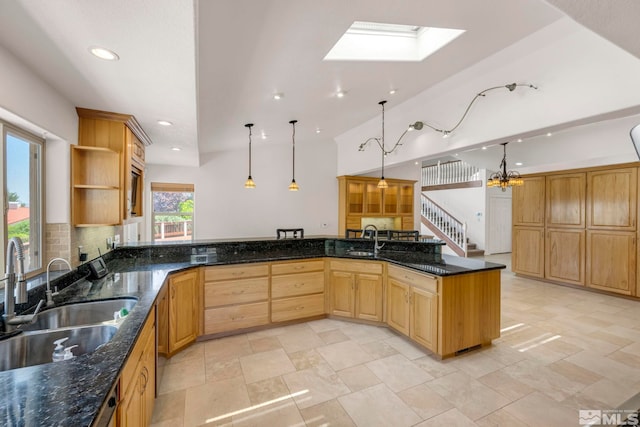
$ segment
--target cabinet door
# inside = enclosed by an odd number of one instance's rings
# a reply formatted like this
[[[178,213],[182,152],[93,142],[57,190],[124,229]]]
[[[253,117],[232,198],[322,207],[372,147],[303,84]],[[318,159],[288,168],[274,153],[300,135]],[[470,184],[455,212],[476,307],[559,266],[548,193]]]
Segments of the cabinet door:
[[[395,185],[391,184],[388,188],[384,190],[383,194],[384,206],[384,215],[394,215],[398,214],[399,210],[399,185]]]
[[[410,325],[409,292],[410,286],[402,282],[389,277],[387,287],[387,322],[389,326],[405,335],[409,336]]]
[[[625,230],[631,231],[636,229],[637,197],[637,168],[626,168],[616,170],[589,172],[587,176],[588,182],[588,202],[587,219],[589,228]]]
[[[512,236],[513,242],[512,246],[513,250],[512,255],[512,269],[514,272],[537,277],[544,277],[544,229],[537,227],[514,227]]]
[[[383,321],[383,284],[382,277],[378,275],[364,274],[358,274],[356,277],[356,295],[355,318],[376,321]]]
[[[346,203],[347,207],[346,211],[347,215],[362,215],[364,211],[365,183],[360,181],[352,181],[348,180],[346,184]]]
[[[143,415],[145,422],[143,425],[150,425],[155,401],[155,391],[156,387],[155,380],[155,334],[151,334],[149,338],[141,360],[141,363],[143,367],[141,373],[142,377],[141,380],[143,381],[141,393],[142,395]]]
[[[399,203],[399,214],[413,214],[414,200],[413,189],[413,185],[399,185],[400,190]]]
[[[159,296],[156,309],[157,317],[157,353],[165,356],[169,354],[169,348],[168,344],[169,338],[169,302],[167,289],[166,286]]]
[[[410,295],[411,309],[410,337],[430,350],[435,352],[437,348],[438,299],[436,294],[430,292],[419,288],[413,287]]]
[[[587,269],[586,280],[589,287],[610,291],[630,296],[635,288],[636,250],[636,234],[632,232],[594,231],[588,230],[587,235],[587,257],[586,261]]]
[[[555,229],[548,229],[545,247],[545,277],[552,280],[556,280],[575,284],[584,285],[585,234],[585,230]]]
[[[377,183],[373,182],[371,183],[366,183],[365,204],[365,209],[364,214],[369,215],[381,215],[383,211],[382,189],[377,188]]]
[[[332,271],[330,277],[331,286],[330,297],[330,313],[336,315],[346,317],[354,317],[355,307],[354,301],[355,285],[355,274],[339,271]]]
[[[546,223],[548,227],[585,227],[585,205],[586,177],[585,173],[575,173],[573,174],[554,175],[546,177],[546,200],[547,204]]]
[[[524,185],[513,187],[512,192],[512,200],[513,224],[525,226],[544,226],[545,218],[545,177],[529,177],[524,179]]]
[[[197,270],[177,274],[170,277],[169,282],[169,347],[170,353],[173,353],[196,340],[198,327],[198,318],[197,320],[198,307]]]
[[[123,426],[138,426],[143,425],[144,419],[143,396],[141,392],[143,383],[143,381],[140,369],[135,369],[135,377],[118,406],[118,425]]]

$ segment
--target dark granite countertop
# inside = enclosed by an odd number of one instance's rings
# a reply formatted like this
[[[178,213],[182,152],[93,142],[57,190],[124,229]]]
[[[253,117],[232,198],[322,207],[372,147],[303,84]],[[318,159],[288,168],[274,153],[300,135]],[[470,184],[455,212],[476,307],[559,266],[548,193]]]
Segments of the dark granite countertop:
[[[0,424],[15,426],[88,426],[93,422],[118,377],[162,286],[169,273],[203,265],[219,265],[331,257],[386,261],[427,273],[444,276],[487,270],[502,269],[504,265],[475,260],[440,255],[437,242],[430,246],[422,242],[390,243],[377,256],[365,257],[347,255],[348,250],[372,250],[373,241],[358,239],[335,239],[324,237],[306,239],[278,240],[209,241],[168,245],[139,245],[114,250],[105,255],[110,272],[106,277],[95,281],[89,281],[83,268],[69,274],[73,283],[66,286],[54,299],[57,305],[86,301],[127,297],[136,297],[139,301],[126,317],[115,336],[107,343],[92,353],[78,356],[71,360],[0,372]],[[190,262],[191,255],[211,245],[217,248],[217,255],[204,264],[194,264]],[[42,289],[38,288],[29,291],[30,304],[39,299]]]

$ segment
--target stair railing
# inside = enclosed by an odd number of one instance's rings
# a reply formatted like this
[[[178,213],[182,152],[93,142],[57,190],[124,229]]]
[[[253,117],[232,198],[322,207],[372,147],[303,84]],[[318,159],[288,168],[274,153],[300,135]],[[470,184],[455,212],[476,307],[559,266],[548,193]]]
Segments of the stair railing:
[[[421,196],[421,213],[423,217],[463,252],[465,257],[467,256],[467,225],[456,218],[428,197],[423,194]]]
[[[422,167],[422,187],[449,184],[454,184],[480,180],[480,170],[476,167],[459,160],[457,161],[441,162],[439,160],[437,164]]]

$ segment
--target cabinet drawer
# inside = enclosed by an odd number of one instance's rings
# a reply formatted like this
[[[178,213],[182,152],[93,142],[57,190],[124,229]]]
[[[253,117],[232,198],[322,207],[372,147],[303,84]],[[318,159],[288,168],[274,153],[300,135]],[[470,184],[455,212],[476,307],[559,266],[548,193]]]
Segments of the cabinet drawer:
[[[378,262],[366,261],[352,261],[336,260],[332,260],[330,263],[331,270],[339,270],[357,273],[382,274],[383,269],[382,264]]]
[[[272,277],[272,289],[271,287],[272,298],[278,298],[325,292],[324,291],[324,272],[317,272],[277,276]]]
[[[317,295],[312,295],[276,300],[272,301],[272,311],[271,316],[272,322],[278,322],[315,316],[324,314],[324,294],[315,294]]]
[[[296,273],[300,273],[314,271],[324,271],[324,260],[314,260],[312,261],[295,262],[281,263],[276,263],[272,264],[271,269],[272,276],[273,275],[292,274]]]
[[[269,272],[269,267],[267,264],[253,265],[248,265],[245,264],[241,265],[228,266],[214,267],[205,267],[204,280],[207,281],[219,281],[237,279],[241,279],[253,277],[268,276]]]
[[[206,309],[204,313],[204,334],[211,334],[263,325],[269,323],[269,306],[268,302],[247,304],[218,308]]]
[[[205,282],[204,291],[205,307],[213,307],[259,301],[268,299],[268,287],[269,281],[267,277],[260,277],[248,279],[215,282]]]
[[[411,271],[406,269],[391,265],[388,265],[388,277],[389,277],[433,293],[437,293],[437,278],[432,276]]]

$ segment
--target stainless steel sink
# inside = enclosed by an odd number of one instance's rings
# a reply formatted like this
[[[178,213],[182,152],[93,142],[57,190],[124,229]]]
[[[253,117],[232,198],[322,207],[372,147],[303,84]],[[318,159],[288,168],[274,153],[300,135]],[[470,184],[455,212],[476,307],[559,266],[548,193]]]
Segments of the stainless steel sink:
[[[347,255],[363,257],[372,257],[375,255],[374,252],[362,251],[358,251],[355,250],[351,251],[347,251],[346,253]]]
[[[25,331],[32,331],[48,329],[54,329],[73,326],[88,325],[95,324],[114,319],[114,313],[124,308],[130,312],[138,301],[134,298],[107,300],[77,303],[53,308],[40,312],[32,323],[21,325],[19,329]]]
[[[25,332],[5,340],[0,341],[0,371],[8,370],[52,362],[52,353],[54,349],[54,341],[62,338],[69,337],[63,344],[66,348],[76,344],[78,347],[72,349],[73,354],[77,356],[95,351],[101,345],[111,340],[118,330],[118,326],[108,325],[94,325],[43,331]]]

